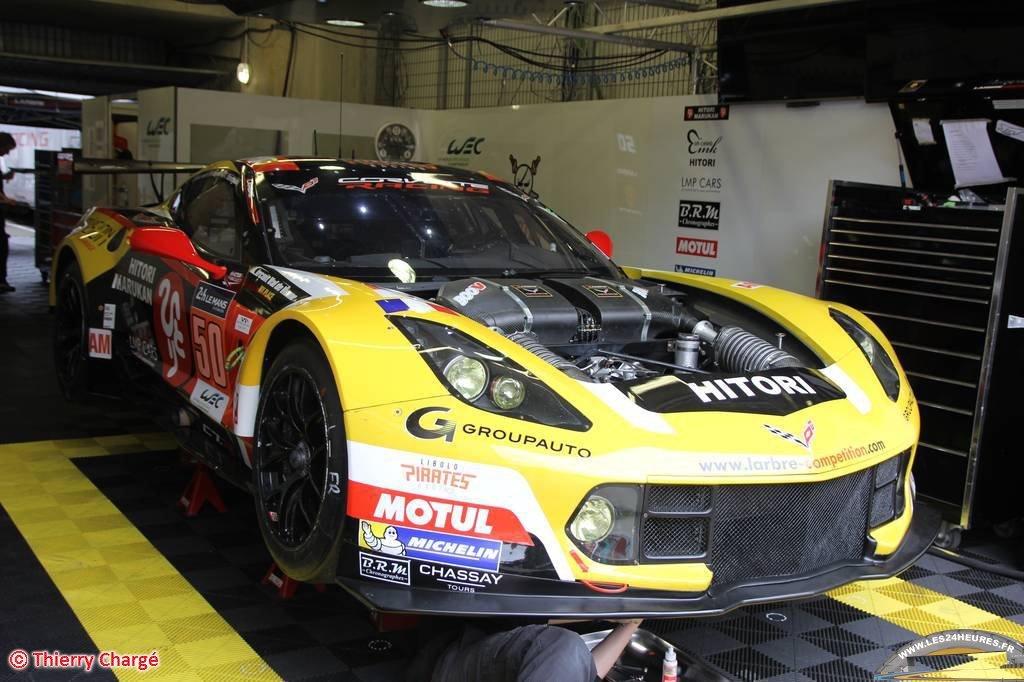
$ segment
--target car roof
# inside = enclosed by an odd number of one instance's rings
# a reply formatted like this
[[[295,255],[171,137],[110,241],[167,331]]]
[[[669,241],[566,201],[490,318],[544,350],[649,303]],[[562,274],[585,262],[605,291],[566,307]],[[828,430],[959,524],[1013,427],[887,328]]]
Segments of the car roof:
[[[464,168],[447,166],[429,163],[327,158],[295,157],[278,156],[242,159],[236,163],[240,166],[245,165],[257,172],[317,171],[322,170],[342,170],[362,176],[378,177],[385,171],[389,177],[400,177],[412,179],[412,174],[426,172],[443,174],[456,181],[476,181],[495,182],[511,185],[508,181],[484,172]]]

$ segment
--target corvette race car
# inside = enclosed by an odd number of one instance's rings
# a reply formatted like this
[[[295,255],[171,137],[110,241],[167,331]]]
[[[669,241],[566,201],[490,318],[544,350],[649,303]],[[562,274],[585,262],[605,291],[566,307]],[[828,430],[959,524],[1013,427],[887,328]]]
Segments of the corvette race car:
[[[162,205],[141,210],[92,209],[56,251],[50,302],[55,306],[54,356],[59,382],[68,398],[115,391],[155,406],[188,452],[254,495],[259,527],[276,564],[296,580],[337,582],[371,607],[382,611],[587,617],[709,615],[743,604],[813,595],[856,579],[894,575],[918,558],[935,536],[938,515],[915,503],[911,469],[920,424],[914,397],[890,345],[870,319],[853,309],[752,283],[617,266],[606,256],[611,242],[602,232],[582,235],[530,195],[490,175],[426,164],[266,158],[214,164],[193,176]]]

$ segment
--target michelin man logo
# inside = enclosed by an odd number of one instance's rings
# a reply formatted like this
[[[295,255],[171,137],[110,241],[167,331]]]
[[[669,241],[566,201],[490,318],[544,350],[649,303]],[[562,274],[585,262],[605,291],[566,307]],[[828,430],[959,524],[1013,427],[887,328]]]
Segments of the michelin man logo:
[[[375,535],[369,523],[365,521],[361,521],[361,527],[364,541],[368,548],[381,553],[391,555],[405,555],[405,545],[398,538],[398,533],[394,526],[387,526],[384,530],[382,536]]]

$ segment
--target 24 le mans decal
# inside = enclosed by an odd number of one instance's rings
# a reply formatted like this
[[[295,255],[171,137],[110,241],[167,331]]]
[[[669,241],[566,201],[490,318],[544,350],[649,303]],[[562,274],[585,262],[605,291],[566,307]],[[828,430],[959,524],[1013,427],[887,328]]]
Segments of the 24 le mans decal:
[[[198,376],[223,390],[228,387],[227,365],[225,361],[225,322],[235,294],[229,290],[204,282],[197,286],[192,302],[191,333],[195,359],[195,368]]]

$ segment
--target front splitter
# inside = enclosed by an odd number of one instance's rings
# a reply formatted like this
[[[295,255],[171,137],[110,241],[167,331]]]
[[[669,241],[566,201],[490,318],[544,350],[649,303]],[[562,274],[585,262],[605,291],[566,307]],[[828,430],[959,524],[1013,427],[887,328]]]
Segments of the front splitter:
[[[653,618],[701,617],[719,615],[739,607],[755,604],[809,598],[854,581],[892,577],[916,562],[932,543],[939,529],[941,518],[938,511],[917,501],[913,519],[903,542],[897,551],[885,559],[833,565],[815,574],[733,586],[721,591],[696,594],[635,589],[614,595],[597,593],[574,595],[559,594],[482,592],[468,593],[426,588],[373,583],[351,578],[339,578],[338,583],[370,608],[378,611],[488,617],[547,617],[592,619],[633,617]]]

